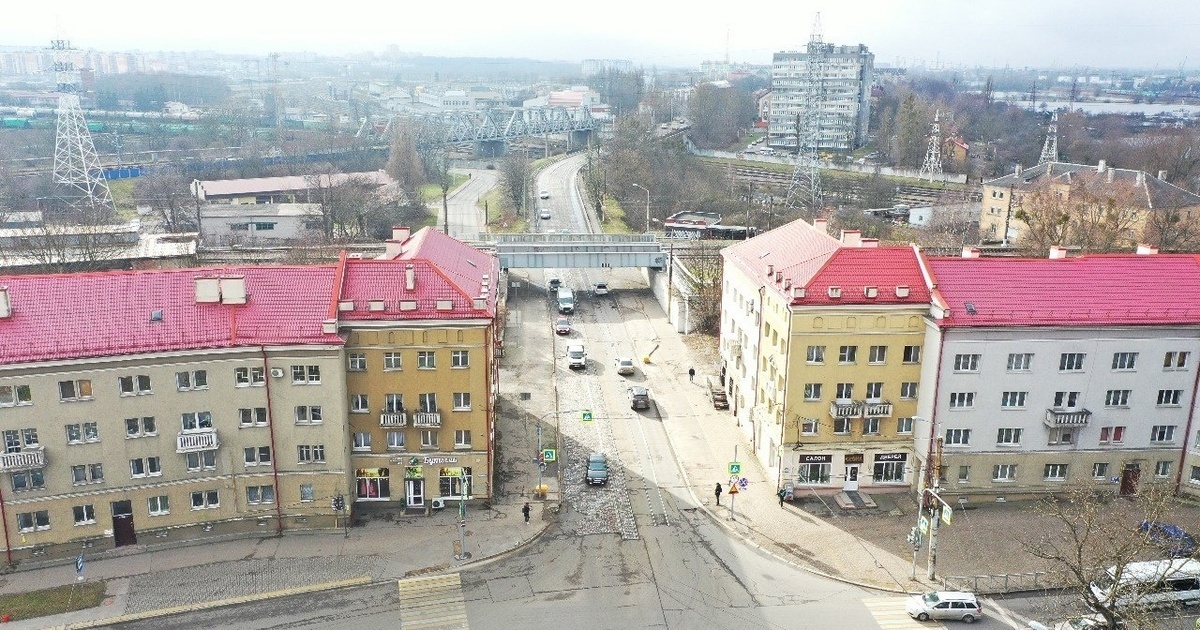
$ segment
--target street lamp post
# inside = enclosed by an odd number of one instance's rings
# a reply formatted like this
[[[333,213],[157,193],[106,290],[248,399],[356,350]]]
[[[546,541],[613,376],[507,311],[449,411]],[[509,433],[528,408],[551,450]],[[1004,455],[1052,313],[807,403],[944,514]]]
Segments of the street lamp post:
[[[646,193],[646,219],[645,226],[646,233],[650,233],[650,191],[646,188],[634,182],[633,187],[641,189]]]

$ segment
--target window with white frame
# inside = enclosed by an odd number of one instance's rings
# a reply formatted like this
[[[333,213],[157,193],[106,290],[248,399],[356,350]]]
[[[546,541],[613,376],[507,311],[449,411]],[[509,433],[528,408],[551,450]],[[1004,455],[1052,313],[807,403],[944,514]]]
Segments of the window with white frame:
[[[881,345],[873,345],[869,347],[869,364],[879,365],[886,363],[887,346]]]
[[[1027,372],[1031,371],[1031,366],[1033,353],[1010,353],[1007,358],[1006,370],[1009,372]]]
[[[11,471],[11,482],[14,492],[21,492],[45,488],[45,483],[43,470],[39,468],[37,469]]]
[[[153,436],[157,435],[156,419],[152,417],[132,418],[125,418],[126,436],[127,439],[134,439],[142,437]]]
[[[191,508],[194,510],[207,509],[215,509],[219,507],[219,490],[205,490],[203,491],[195,491],[191,493]]]
[[[1064,481],[1067,477],[1068,465],[1064,463],[1053,463],[1044,465],[1044,479],[1048,481]]]
[[[1112,370],[1119,371],[1132,371],[1136,369],[1136,364],[1139,353],[1135,352],[1118,352],[1113,354],[1112,366]]]
[[[866,394],[865,398],[869,401],[877,402],[882,399],[883,382],[868,382],[866,385]]]
[[[1080,397],[1080,392],[1064,392],[1060,391],[1055,393],[1053,408],[1058,409],[1074,409],[1078,408]]]
[[[1048,445],[1069,445],[1075,442],[1074,438],[1076,433],[1076,429],[1071,427],[1061,427],[1049,430],[1048,441]]]
[[[1152,427],[1150,441],[1153,443],[1169,443],[1174,441],[1174,434],[1176,427],[1175,425],[1156,425]]]
[[[798,468],[798,479],[800,483],[809,485],[818,484],[829,484],[831,477],[831,464],[827,463],[812,463],[810,464],[801,464]]]
[[[459,429],[455,430],[454,445],[456,449],[468,449],[472,447],[471,435],[471,431]]]
[[[93,504],[73,506],[74,525],[87,525],[96,523],[95,513]]]
[[[148,512],[150,516],[162,516],[170,513],[169,498],[167,495],[157,496],[149,497],[147,502],[148,508]]]
[[[275,499],[274,485],[262,485],[260,486],[247,486],[246,490],[247,504],[251,505],[255,505],[267,503],[273,503]]]
[[[146,395],[152,393],[151,380],[149,375],[135,375],[133,376],[124,376],[118,377],[119,393],[122,396]]]
[[[292,383],[301,385],[312,384],[321,384],[320,365],[291,365],[292,377]]]
[[[853,383],[836,383],[836,399],[840,401],[848,401],[852,399],[853,395]]]
[[[75,380],[59,381],[58,385],[59,387],[60,401],[65,402],[81,400],[89,400],[93,398],[92,393],[91,381],[86,379]]]
[[[399,352],[384,352],[384,370],[402,370],[402,354]]]
[[[182,391],[201,390],[208,389],[207,374],[206,370],[196,370],[194,371],[186,371],[176,372],[177,391]]]
[[[362,452],[369,452],[371,449],[372,437],[370,432],[353,432],[353,439],[352,450]]]
[[[436,398],[436,393],[421,393],[418,395],[419,411],[423,413],[438,413],[438,410]]]
[[[421,441],[421,449],[434,449],[438,448],[438,431],[433,429],[425,429],[420,431]]]
[[[405,408],[402,394],[394,393],[385,394],[384,412],[390,414],[405,413]]]
[[[20,452],[24,449],[35,449],[39,447],[39,440],[36,428],[31,427],[22,429],[10,429],[3,432],[6,453],[13,453]]]
[[[181,415],[181,424],[183,432],[202,432],[212,430],[213,426],[211,412],[207,411],[201,411],[197,412],[186,412]]]
[[[809,418],[802,418],[800,425],[800,432],[804,435],[817,435],[819,430],[819,422],[817,419]]]
[[[954,358],[954,372],[978,372],[980,356],[979,354],[956,354]]]
[[[824,364],[824,358],[825,346],[807,346],[806,362],[810,364]]]
[[[435,355],[434,351],[419,351],[417,354],[417,369],[436,369]]]
[[[947,446],[968,446],[970,442],[971,429],[959,428],[946,429],[944,444]]]
[[[404,431],[387,431],[388,450],[406,450],[406,440]]]
[[[267,424],[267,409],[264,407],[258,407],[254,408],[239,408],[238,412],[239,416],[239,425],[243,427],[264,426]]]
[[[1105,400],[1105,407],[1128,407],[1128,401],[1131,390],[1107,390]]]
[[[1158,390],[1157,397],[1157,406],[1179,406],[1182,398],[1182,390],[1177,389],[1173,390],[1164,389],[1162,390]]]
[[[1082,371],[1084,368],[1084,364],[1086,353],[1061,353],[1060,360],[1059,371]]]
[[[215,470],[216,466],[216,450],[204,450],[185,454],[185,464],[187,471],[192,472],[211,470]]]
[[[264,369],[260,367],[239,367],[234,370],[236,387],[261,386],[265,385],[265,376]]]
[[[804,387],[804,399],[807,401],[816,401],[820,400],[822,392],[822,383],[806,383]]]
[[[356,353],[348,353],[347,358],[347,367],[348,371],[367,371],[367,361],[365,353]]]
[[[17,527],[19,532],[24,533],[36,531],[44,531],[50,529],[50,521],[49,512],[45,510],[21,513],[17,513]]]
[[[919,385],[917,382],[902,382],[900,386],[900,399],[913,400],[918,397]]]
[[[1172,462],[1168,460],[1161,460],[1156,462],[1154,474],[1156,478],[1166,478],[1170,476],[1172,467]]]
[[[300,484],[300,502],[311,502],[315,500],[315,496],[313,484],[309,483],[304,484]]]
[[[897,420],[897,434],[911,434],[913,431],[913,417],[899,417]]]
[[[975,395],[975,392],[954,392],[950,394],[949,403],[950,410],[963,410],[973,408]]]
[[[1200,484],[1200,466],[1192,466],[1189,477],[1189,483],[1196,484]]]
[[[848,418],[834,418],[833,423],[833,433],[839,435],[846,435],[851,433],[852,429],[852,421]]]
[[[1102,426],[1100,432],[1099,444],[1119,444],[1123,443],[1123,437],[1126,427],[1124,426]]]
[[[880,435],[880,426],[881,418],[865,418],[863,421],[863,435]]]
[[[297,450],[299,463],[325,463],[325,448],[323,444],[313,444],[311,445],[298,445]]]
[[[1187,369],[1188,363],[1190,356],[1190,352],[1184,351],[1170,351],[1165,353],[1163,365],[1164,369],[1168,371],[1173,370],[1183,370]]]
[[[32,404],[32,397],[30,385],[0,385],[0,407],[5,407]]]
[[[76,423],[65,425],[68,444],[78,444],[86,442],[94,442],[99,441],[98,430],[98,425],[93,421],[88,423]]]
[[[323,422],[323,414],[321,405],[303,405],[295,407],[295,424],[309,424],[307,425],[320,424]]]
[[[453,410],[458,411],[469,411],[471,408],[471,392],[455,392],[453,395]]]
[[[993,466],[993,481],[1000,482],[1010,482],[1015,480],[1017,464],[998,464]]]
[[[1022,428],[998,428],[997,445],[1006,446],[1019,446],[1021,442]]]
[[[1092,478],[1099,480],[1106,480],[1108,476],[1109,464],[1106,462],[1095,462],[1092,467]]]
[[[80,485],[94,483],[103,483],[104,477],[102,464],[98,463],[83,465],[75,465],[71,466],[72,485]]]
[[[244,462],[247,467],[252,467],[262,465],[269,465],[272,459],[270,446],[261,446],[255,447],[244,447]]]
[[[469,368],[469,350],[451,350],[451,368]]]
[[[351,396],[350,413],[369,413],[369,402],[367,394],[352,394]]]
[[[906,345],[904,347],[902,361],[906,364],[916,364],[920,363],[922,350],[921,346],[915,345]]]
[[[137,478],[149,476],[161,476],[162,472],[161,461],[159,457],[154,456],[143,458],[135,458],[130,460],[130,472],[132,478]]]
[[[844,364],[851,364],[856,363],[857,346],[851,345],[844,345],[839,347],[839,363]]]
[[[1002,393],[1002,398],[1001,409],[1020,409],[1026,406],[1028,391],[1006,391]]]

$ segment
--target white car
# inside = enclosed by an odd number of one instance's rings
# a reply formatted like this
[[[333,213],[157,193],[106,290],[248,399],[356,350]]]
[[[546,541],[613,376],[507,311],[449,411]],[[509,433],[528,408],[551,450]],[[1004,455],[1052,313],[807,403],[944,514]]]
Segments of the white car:
[[[545,190],[541,190],[539,193],[539,198],[542,199],[549,199],[550,195],[549,191]]]
[[[615,362],[616,364],[616,371],[618,375],[632,375],[635,373],[636,369],[634,361],[630,358],[617,358]]]
[[[593,285],[593,294],[596,296],[606,295],[610,292],[606,282],[598,282]]]
[[[547,209],[541,209],[539,213],[540,220],[549,220],[551,217],[551,212]]]

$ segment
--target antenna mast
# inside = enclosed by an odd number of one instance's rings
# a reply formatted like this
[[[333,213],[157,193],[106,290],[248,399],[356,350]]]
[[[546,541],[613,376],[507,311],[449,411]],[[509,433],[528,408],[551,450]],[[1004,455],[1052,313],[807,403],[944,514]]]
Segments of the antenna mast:
[[[819,147],[822,135],[822,120],[826,102],[825,80],[827,76],[827,63],[830,46],[823,41],[820,13],[816,13],[807,48],[805,74],[800,111],[796,116],[796,136],[797,162],[784,203],[786,209],[791,210],[807,208],[810,215],[816,216],[821,210],[821,186],[819,166]]]

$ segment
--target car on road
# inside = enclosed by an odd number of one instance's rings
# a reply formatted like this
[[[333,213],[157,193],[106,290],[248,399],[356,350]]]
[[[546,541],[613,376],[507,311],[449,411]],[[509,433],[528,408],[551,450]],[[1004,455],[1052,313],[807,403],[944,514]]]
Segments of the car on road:
[[[931,619],[942,620],[960,620],[966,623],[972,623],[982,618],[982,608],[974,593],[951,591],[939,591],[921,594],[910,597],[906,604],[906,612],[912,617],[920,621],[926,621]]]
[[[589,455],[585,476],[585,480],[588,485],[606,485],[609,477],[609,473],[607,463],[607,458],[604,453],[594,452]]]
[[[1157,522],[1143,521],[1140,526],[1140,530],[1146,534],[1150,542],[1161,549],[1167,557],[1178,558],[1185,558],[1190,557],[1197,551],[1197,542],[1194,537],[1178,526]]]
[[[632,410],[649,409],[651,404],[649,392],[645,387],[635,386],[629,388],[630,404]]]
[[[569,335],[571,331],[571,324],[568,318],[556,318],[554,326],[555,333],[561,335]]]
[[[551,216],[550,210],[544,208],[539,211],[539,218],[542,220],[550,220]]]
[[[541,190],[539,193],[539,198],[542,199],[549,199],[550,195],[549,191],[545,190]]]
[[[582,369],[586,368],[586,352],[583,344],[572,344],[567,347],[567,360],[569,369]]]
[[[615,360],[617,375],[632,375],[637,371],[633,359],[625,357],[620,357]]]
[[[550,276],[548,280],[548,286],[550,290],[556,292],[560,288],[561,284],[561,280],[556,276]]]
[[[593,285],[592,293],[596,296],[606,295],[610,292],[606,282],[598,282]]]

